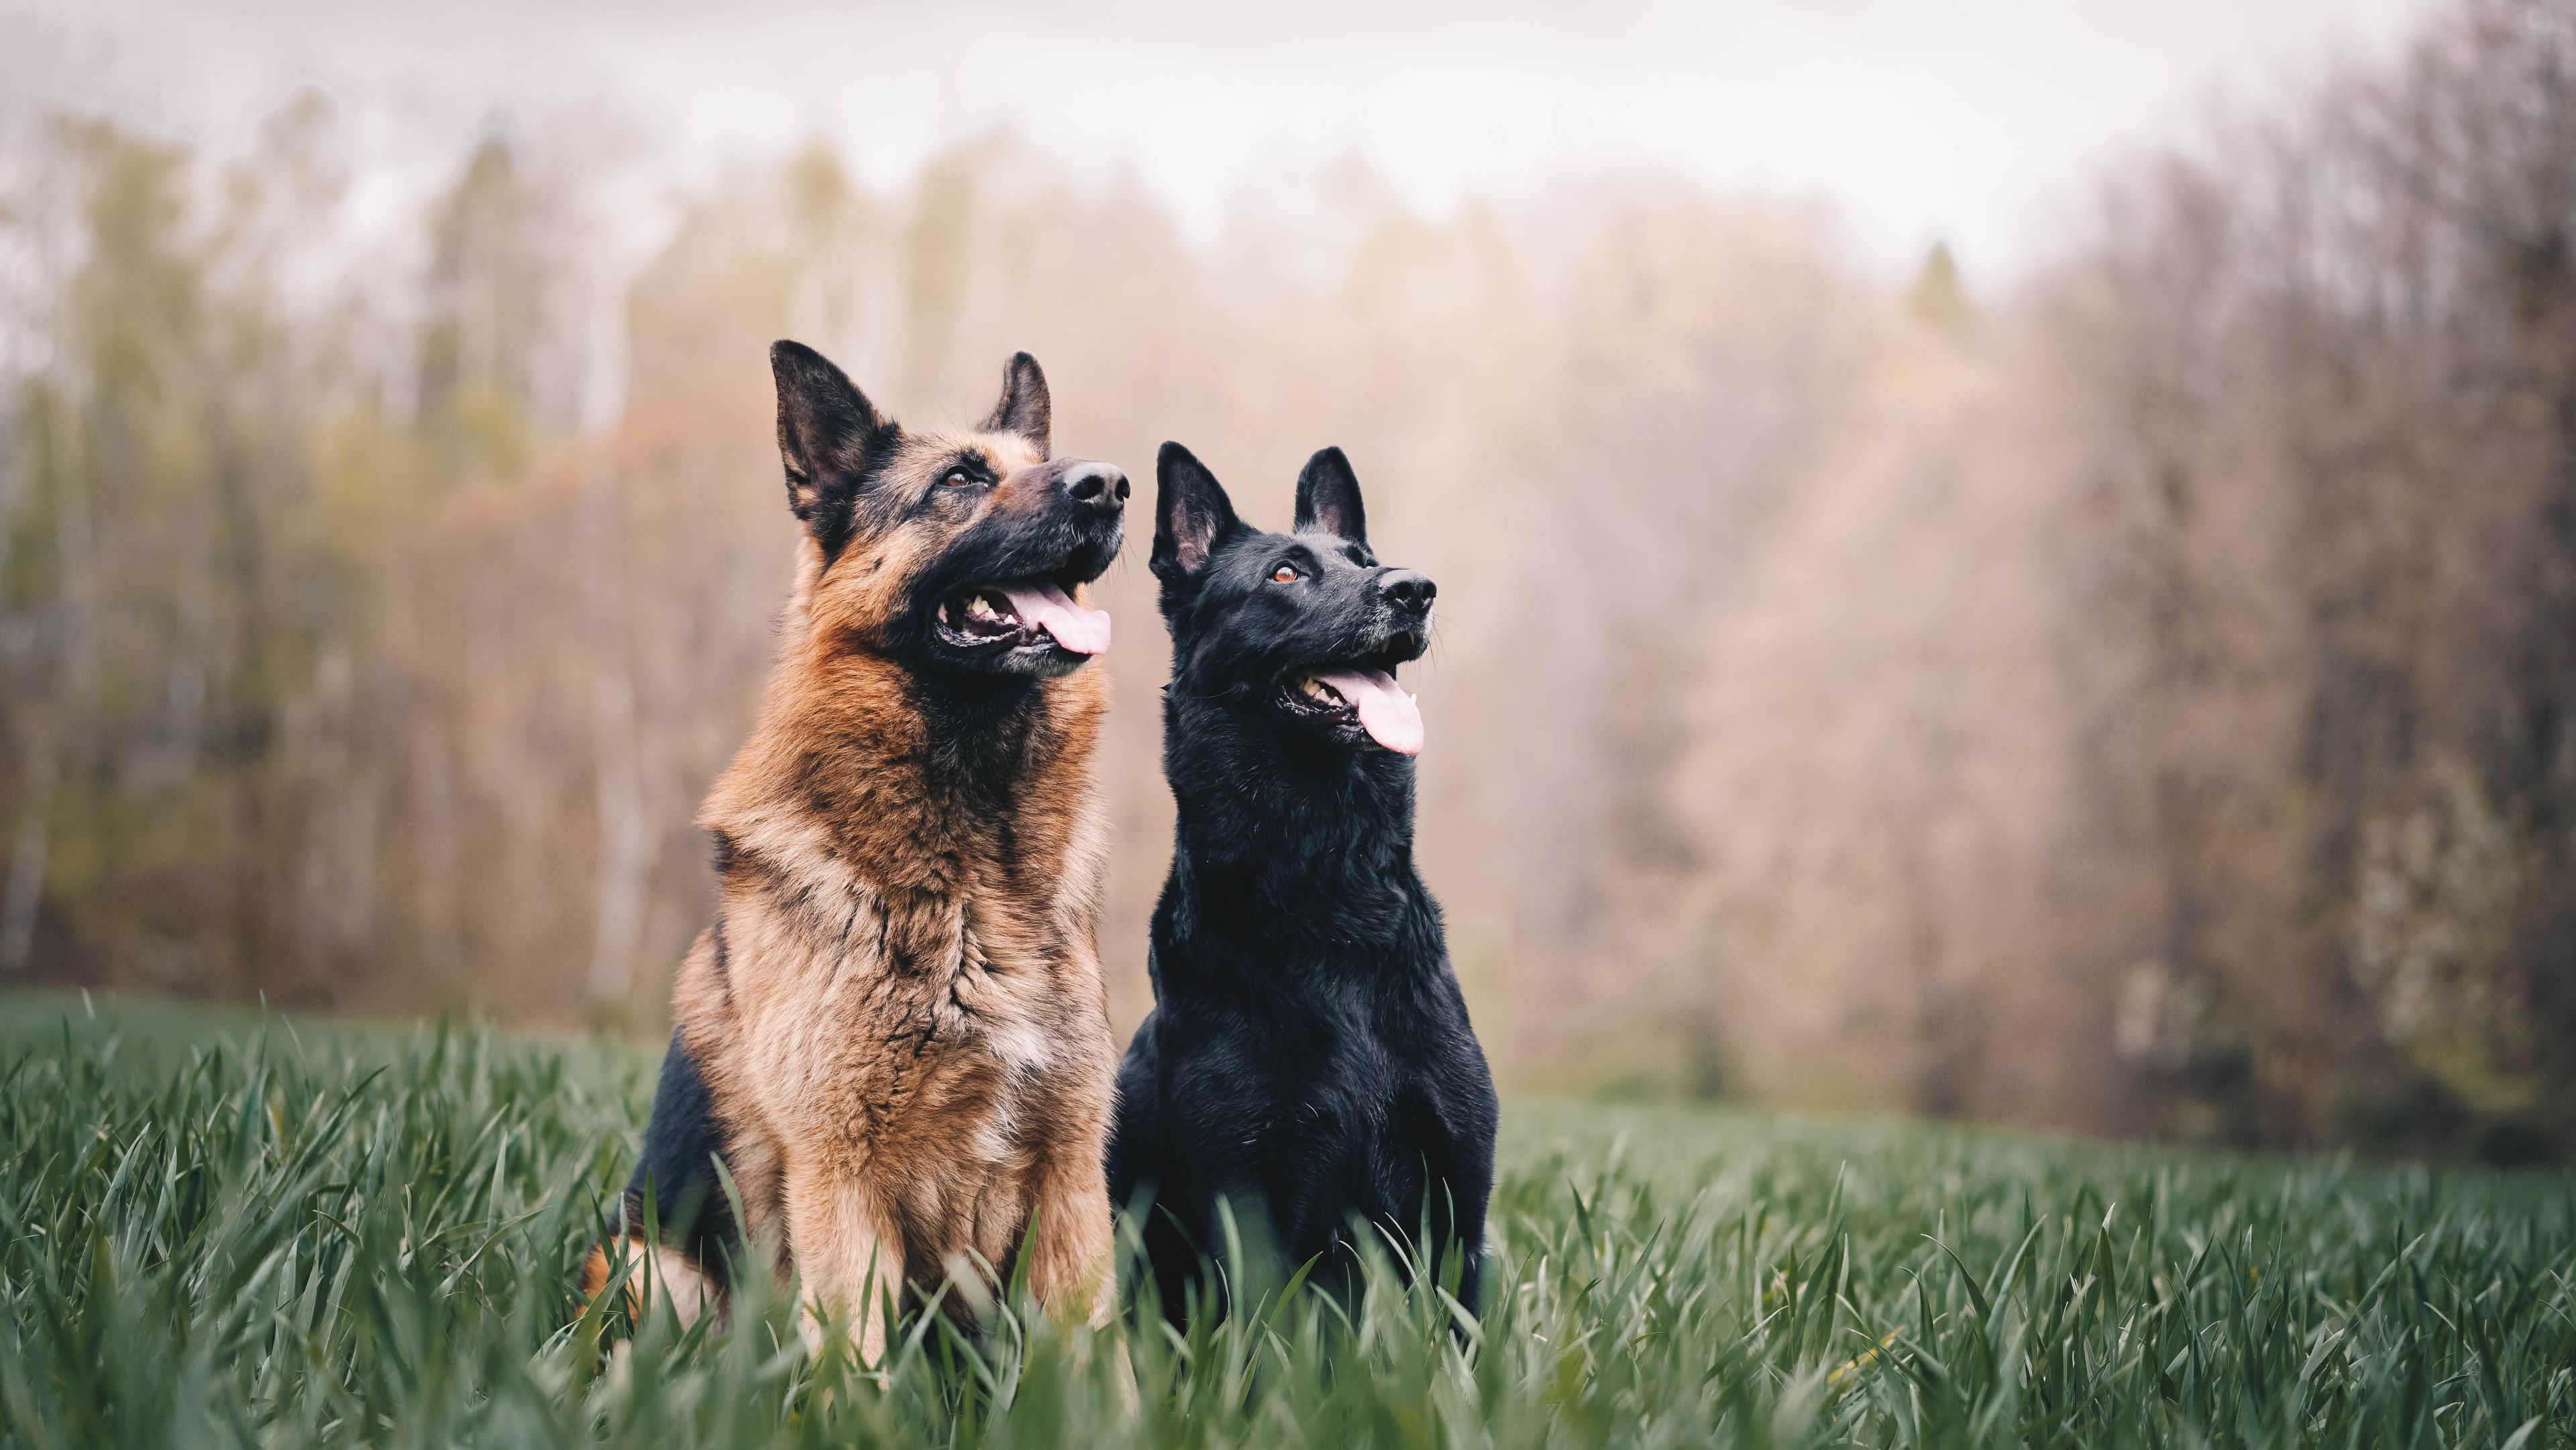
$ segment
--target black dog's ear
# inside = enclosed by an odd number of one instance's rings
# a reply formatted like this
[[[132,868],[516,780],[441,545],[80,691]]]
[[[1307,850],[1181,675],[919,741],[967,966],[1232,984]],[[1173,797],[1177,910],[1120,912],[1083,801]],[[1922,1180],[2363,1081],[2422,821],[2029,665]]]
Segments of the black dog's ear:
[[[1031,353],[1016,351],[1006,364],[1002,395],[981,426],[981,432],[1016,432],[1032,444],[1043,459],[1050,454],[1051,408],[1049,390],[1042,371]]]
[[[1319,529],[1355,543],[1366,545],[1365,520],[1359,485],[1344,452],[1337,446],[1329,446],[1314,453],[1301,472],[1296,489],[1295,528],[1300,531]]]
[[[830,557],[847,541],[857,492],[870,469],[901,436],[900,428],[882,417],[839,368],[812,349],[790,340],[775,341],[771,354],[778,403],[777,430],[791,509]]]
[[[1219,542],[1240,526],[1225,490],[1213,474],[1182,445],[1167,440],[1161,447],[1157,462],[1158,503],[1156,529],[1150,559],[1151,572],[1166,582],[1178,582],[1203,571]]]

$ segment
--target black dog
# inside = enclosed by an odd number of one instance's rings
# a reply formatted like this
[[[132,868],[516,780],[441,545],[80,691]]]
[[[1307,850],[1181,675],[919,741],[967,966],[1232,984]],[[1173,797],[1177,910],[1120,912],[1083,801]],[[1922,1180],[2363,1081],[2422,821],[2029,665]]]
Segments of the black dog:
[[[1419,715],[1392,676],[1425,650],[1435,587],[1423,573],[1380,565],[1367,545],[1359,487],[1340,449],[1317,452],[1298,479],[1295,534],[1264,533],[1239,522],[1219,481],[1182,446],[1166,442],[1158,459],[1159,513],[1151,561],[1175,653],[1165,704],[1165,767],[1179,809],[1173,864],[1152,923],[1149,968],[1158,1000],[1123,1061],[1108,1168],[1112,1201],[1144,1209],[1144,1239],[1167,1314],[1180,1315],[1200,1263],[1222,1247],[1218,1199],[1294,1264],[1325,1255],[1316,1280],[1349,1291],[1355,1232],[1395,1234],[1425,1268],[1455,1256],[1462,1302],[1478,1303],[1498,1107],[1495,1091],[1445,950],[1441,916],[1411,859]]]

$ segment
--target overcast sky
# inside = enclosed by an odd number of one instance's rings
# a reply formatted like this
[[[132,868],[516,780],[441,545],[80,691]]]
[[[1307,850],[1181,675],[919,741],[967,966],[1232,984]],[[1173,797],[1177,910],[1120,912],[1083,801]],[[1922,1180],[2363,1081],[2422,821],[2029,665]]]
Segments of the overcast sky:
[[[2163,138],[2188,138],[2213,97],[2250,103],[2297,90],[2336,58],[2386,54],[2437,7],[2422,0],[1738,0],[1684,6],[1651,0],[1322,3],[1231,8],[1163,3],[994,3],[907,7],[777,0],[689,7],[660,0],[237,0],[0,0],[0,108],[21,116],[38,104],[104,111],[226,149],[298,82],[322,83],[392,165],[449,166],[463,142],[494,121],[591,107],[615,113],[686,173],[825,133],[872,179],[897,181],[944,141],[1007,123],[1091,176],[1133,175],[1203,237],[1216,233],[1231,203],[1280,167],[1362,158],[1430,212],[1470,194],[1527,195],[1553,180],[1611,173],[1688,176],[1717,188],[1829,201],[1863,261],[1901,269],[1936,237],[1951,240],[1974,279],[1997,280],[2043,255],[2105,162]]]

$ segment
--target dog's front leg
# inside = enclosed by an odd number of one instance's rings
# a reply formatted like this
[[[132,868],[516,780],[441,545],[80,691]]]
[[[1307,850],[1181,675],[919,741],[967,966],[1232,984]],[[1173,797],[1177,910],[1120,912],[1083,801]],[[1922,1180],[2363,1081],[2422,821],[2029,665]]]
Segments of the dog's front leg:
[[[1074,1134],[1039,1165],[1032,1193],[1032,1216],[1025,1242],[1030,1289],[1044,1311],[1060,1322],[1085,1324],[1093,1331],[1109,1329],[1116,1314],[1115,1232],[1103,1165],[1104,1133]],[[1123,1336],[1109,1335],[1110,1379],[1122,1410],[1132,1415],[1138,1405],[1135,1372]],[[1081,1335],[1072,1346],[1078,1363],[1087,1361],[1094,1339]]]
[[[818,1352],[822,1343],[821,1314],[835,1309],[853,1315],[862,1363],[873,1368],[882,1361],[894,1304],[899,1304],[905,1280],[901,1244],[893,1220],[879,1196],[856,1176],[823,1164],[789,1162],[785,1176],[785,1208],[792,1255],[805,1297],[798,1324],[809,1350]]]
[[[1114,1226],[1106,1188],[1099,1135],[1092,1133],[1058,1145],[1039,1163],[1031,1197],[1031,1218],[1026,1246],[1030,1289],[1042,1307],[1059,1319],[1099,1328],[1108,1324],[1115,1311]]]

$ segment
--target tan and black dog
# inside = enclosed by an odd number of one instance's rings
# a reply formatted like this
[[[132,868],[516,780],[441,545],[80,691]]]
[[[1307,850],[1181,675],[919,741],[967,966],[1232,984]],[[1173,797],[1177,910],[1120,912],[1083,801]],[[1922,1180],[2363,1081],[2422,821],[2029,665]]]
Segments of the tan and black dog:
[[[649,1282],[689,1318],[721,1294],[729,1245],[774,1242],[801,1283],[808,1307],[851,1314],[866,1361],[882,1354],[887,1300],[955,1273],[1006,1273],[1024,1255],[1031,1290],[1054,1313],[1098,1323],[1112,1311],[1112,1220],[1101,1167],[1116,1063],[1094,933],[1105,859],[1105,817],[1090,765],[1109,686],[1088,658],[1108,646],[1108,618],[1077,601],[1119,550],[1127,478],[1108,464],[1051,458],[1049,393],[1035,360],[1015,355],[993,413],[972,433],[912,433],[880,414],[830,361],[783,340],[771,351],[790,506],[805,528],[778,658],[758,726],[703,806],[719,879],[718,913],[680,969],[672,1039],[620,1229]],[[613,1258],[603,1249],[585,1265],[586,1292],[604,1288]],[[737,1225],[713,1167],[721,1159],[749,1221]],[[642,1242],[648,1194],[660,1229],[660,1250]]]

